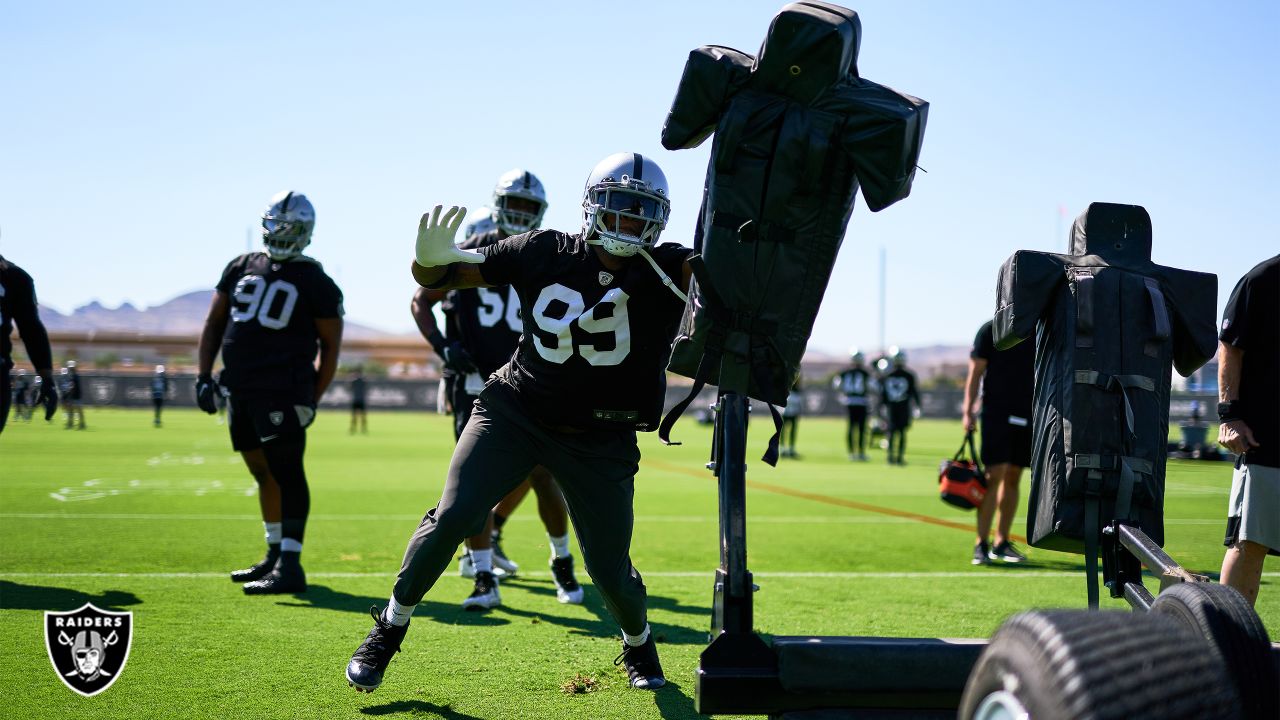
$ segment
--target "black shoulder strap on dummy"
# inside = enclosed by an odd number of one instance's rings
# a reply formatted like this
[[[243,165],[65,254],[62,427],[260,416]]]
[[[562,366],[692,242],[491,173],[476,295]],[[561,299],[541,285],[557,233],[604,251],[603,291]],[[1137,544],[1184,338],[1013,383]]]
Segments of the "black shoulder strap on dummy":
[[[658,430],[659,439],[666,445],[680,445],[670,440],[672,427],[704,388],[711,369],[722,361],[726,334],[734,327],[735,317],[728,309],[711,282],[704,260],[700,255],[692,255],[688,261],[697,283],[703,304],[712,320],[702,357],[695,372],[694,382],[688,395],[670,410],[660,424]],[[781,413],[772,405],[767,403],[774,423],[774,430],[762,460],[771,466],[776,466],[782,423]],[[764,369],[751,363],[748,356],[748,363],[756,377],[757,384],[769,382]]]
[[[1080,348],[1088,348],[1093,347],[1094,312],[1093,293],[1093,286],[1094,276],[1088,270],[1080,269],[1075,269],[1070,272],[1075,287],[1076,311],[1076,338],[1075,347]]]
[[[1151,357],[1159,357],[1162,346],[1168,341],[1171,335],[1171,325],[1164,295],[1155,278],[1145,277],[1144,283],[1151,301],[1155,331],[1154,337],[1146,343],[1144,350],[1145,354]]]
[[[671,441],[670,434],[674,425],[705,386],[711,368],[716,366],[722,359],[725,335],[728,327],[729,313],[711,283],[702,255],[696,254],[689,257],[688,262],[698,285],[698,291],[704,306],[712,321],[702,357],[695,372],[694,381],[689,394],[672,408],[661,422],[658,429],[659,440],[668,445],[678,445],[682,443]]]

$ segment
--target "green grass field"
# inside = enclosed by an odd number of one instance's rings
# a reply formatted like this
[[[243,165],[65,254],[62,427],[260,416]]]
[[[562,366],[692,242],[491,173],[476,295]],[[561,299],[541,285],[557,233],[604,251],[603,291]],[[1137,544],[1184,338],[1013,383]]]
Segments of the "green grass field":
[[[618,650],[617,629],[589,584],[584,606],[562,606],[554,600],[545,539],[531,500],[511,519],[504,537],[506,550],[522,567],[521,577],[503,584],[503,607],[482,615],[460,611],[471,584],[449,571],[419,606],[405,644],[377,693],[361,696],[347,687],[342,668],[371,625],[367,608],[385,603],[408,536],[438,496],[453,441],[448,418],[421,414],[372,414],[368,436],[349,436],[344,413],[324,412],[310,433],[307,463],[313,501],[304,559],[311,586],[305,596],[245,597],[225,573],[261,557],[262,535],[252,481],[229,445],[226,428],[194,410],[170,411],[164,429],[152,429],[149,412],[89,409],[87,431],[65,431],[57,424],[12,424],[0,438],[0,670],[6,689],[1,716],[9,718],[335,718],[384,716],[438,718],[693,718],[693,674],[709,628],[712,576],[718,560],[716,487],[705,464],[710,430],[687,420],[676,428],[680,447],[663,447],[653,435],[642,436],[633,557],[650,590],[650,617],[670,684],[659,692],[632,691],[612,662]],[[936,462],[955,449],[959,422],[919,422],[909,438],[907,467],[887,467],[879,450],[863,465],[846,461],[840,421],[805,418],[801,426],[798,461],[783,461],[778,469],[748,462],[749,559],[759,585],[755,615],[761,633],[965,637],[986,637],[1010,614],[1033,607],[1084,607],[1085,587],[1080,557],[1030,549],[1026,566],[971,567],[972,517],[936,499]],[[135,635],[127,666],[111,689],[90,699],[70,692],[55,676],[44,647],[42,610],[73,610],[85,602],[134,613]],[[1169,463],[1167,551],[1195,573],[1218,574],[1230,465]],[[1270,558],[1258,609],[1273,639],[1280,639],[1280,563]],[[597,681],[591,693],[566,695],[561,686],[579,674]],[[758,426],[749,450],[758,457],[765,441]],[[1103,600],[1113,610],[1127,609],[1123,601]]]

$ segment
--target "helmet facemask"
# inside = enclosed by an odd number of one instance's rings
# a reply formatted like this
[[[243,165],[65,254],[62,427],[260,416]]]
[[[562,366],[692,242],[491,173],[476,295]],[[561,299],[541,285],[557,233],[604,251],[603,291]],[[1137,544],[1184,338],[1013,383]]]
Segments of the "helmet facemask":
[[[607,253],[620,257],[629,257],[655,244],[667,222],[670,210],[670,201],[647,183],[622,175],[621,182],[603,182],[588,189],[584,204],[588,242],[601,245]]]
[[[517,168],[504,173],[499,179],[494,189],[491,215],[493,223],[508,236],[532,231],[539,228],[548,205],[545,190],[540,180],[530,172]]]
[[[264,213],[262,219],[262,235],[266,253],[274,260],[281,261],[287,260],[300,256],[310,242],[315,220],[314,208],[303,194],[291,192],[285,192],[277,195]]]

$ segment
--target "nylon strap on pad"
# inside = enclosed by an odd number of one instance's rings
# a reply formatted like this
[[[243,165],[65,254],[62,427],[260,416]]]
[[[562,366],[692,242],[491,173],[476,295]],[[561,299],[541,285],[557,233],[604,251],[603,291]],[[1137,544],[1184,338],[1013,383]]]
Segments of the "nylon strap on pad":
[[[1164,295],[1155,278],[1143,278],[1151,302],[1155,332],[1154,338],[1145,344],[1144,353],[1151,357],[1159,357],[1161,348],[1169,339],[1171,335],[1171,326]]]
[[[1076,336],[1075,347],[1080,348],[1092,348],[1094,344],[1093,338],[1094,318],[1093,288],[1094,276],[1086,271],[1075,270],[1071,273],[1075,284],[1076,308],[1077,312],[1076,323]]]

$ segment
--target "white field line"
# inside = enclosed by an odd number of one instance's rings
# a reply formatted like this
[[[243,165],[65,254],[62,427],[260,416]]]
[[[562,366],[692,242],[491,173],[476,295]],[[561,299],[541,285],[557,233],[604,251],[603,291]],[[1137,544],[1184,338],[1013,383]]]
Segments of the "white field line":
[[[1078,578],[1082,573],[1062,571],[1041,571],[985,572],[976,570],[969,572],[855,572],[753,572],[753,577],[804,579],[961,579],[969,580],[1037,578]],[[225,580],[227,572],[121,573],[93,572],[0,572],[0,578],[120,578],[143,579],[212,579]],[[309,573],[307,577],[337,579],[394,578],[394,573],[323,572]],[[699,571],[651,571],[642,573],[647,577],[670,578],[705,578],[714,576],[714,570]],[[1264,572],[1263,577],[1280,577],[1280,572]],[[550,576],[550,573],[533,573],[527,577]]]
[[[254,514],[176,514],[154,513],[0,513],[0,518],[17,519],[97,520],[192,521],[259,521],[261,516]],[[807,525],[830,524],[843,525],[874,524],[914,524],[919,522],[909,518],[874,516],[761,516],[748,519],[750,524],[802,524]],[[421,514],[334,514],[314,513],[309,516],[309,520],[332,521],[416,521],[421,519]],[[635,517],[636,522],[653,523],[715,523],[719,519],[713,515],[640,515]],[[1212,519],[1165,519],[1165,525],[1225,525],[1225,517]],[[531,522],[539,520],[533,512],[511,518],[507,522]]]

